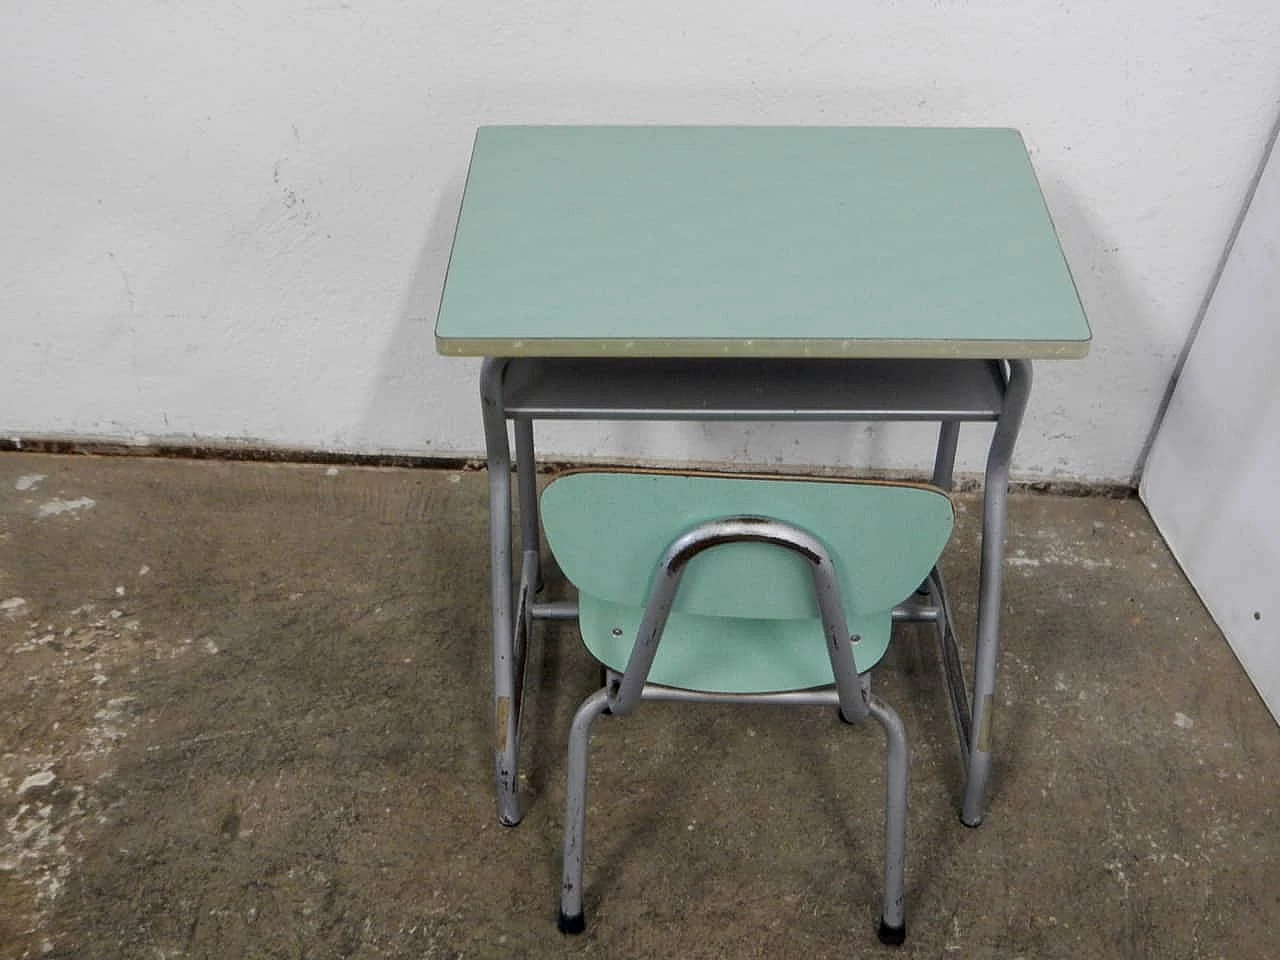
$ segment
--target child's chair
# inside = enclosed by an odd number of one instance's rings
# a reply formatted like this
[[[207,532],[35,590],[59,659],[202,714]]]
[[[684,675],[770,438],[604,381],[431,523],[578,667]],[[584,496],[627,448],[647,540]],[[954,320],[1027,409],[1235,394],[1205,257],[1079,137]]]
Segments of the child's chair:
[[[890,707],[871,694],[869,672],[888,648],[893,609],[926,579],[949,538],[954,521],[950,498],[937,488],[901,483],[804,480],[734,475],[620,471],[584,471],[563,475],[544,490],[541,512],[549,546],[567,578],[579,589],[579,625],[588,650],[605,666],[606,686],[583,701],[571,725],[559,927],[566,934],[584,930],[583,885],[588,741],[591,723],[601,714],[628,716],[642,699],[838,706],[843,719],[854,724],[873,716],[887,737],[884,890],[879,936],[884,943],[901,944],[905,936],[904,874],[908,753],[902,722]]]

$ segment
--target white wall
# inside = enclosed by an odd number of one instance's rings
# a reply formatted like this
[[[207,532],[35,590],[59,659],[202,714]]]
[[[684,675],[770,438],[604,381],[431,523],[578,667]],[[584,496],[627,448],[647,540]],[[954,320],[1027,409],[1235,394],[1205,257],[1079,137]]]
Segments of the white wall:
[[[1141,495],[1156,524],[1274,716],[1280,721],[1280,654],[1276,622],[1280,617],[1280,503],[1276,497],[1276,478],[1280,473],[1280,383],[1275,376],[1275,360],[1280,354],[1280,154],[1273,148],[1180,375],[1142,476]]]
[[[1266,0],[1207,5],[1197,0],[811,0],[807,4],[740,0],[618,0],[610,1],[255,0],[83,0],[72,5],[13,0],[0,6],[0,268],[0,436],[235,442],[350,451],[459,455],[481,450],[473,364],[434,356],[434,310],[474,126],[497,122],[1010,124],[1025,131],[1096,335],[1090,360],[1042,364],[1015,470],[1022,475],[1127,480],[1263,148],[1280,93],[1280,4]],[[814,427],[800,448],[778,431],[713,431],[710,449],[700,427],[631,426],[546,430],[546,452],[564,456],[716,454],[767,461],[831,461],[867,454],[885,466],[923,463],[904,429],[846,439],[830,428]]]

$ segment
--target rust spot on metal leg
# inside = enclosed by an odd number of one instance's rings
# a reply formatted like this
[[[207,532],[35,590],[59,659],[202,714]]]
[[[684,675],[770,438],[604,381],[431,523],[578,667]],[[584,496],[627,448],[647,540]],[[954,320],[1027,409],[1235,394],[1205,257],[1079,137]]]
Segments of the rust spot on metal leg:
[[[508,735],[508,723],[511,705],[511,697],[501,697],[496,701],[495,708],[496,741],[495,746],[497,752],[503,752],[507,749]]]
[[[983,697],[982,713],[976,741],[976,750],[983,752],[990,752],[990,744],[994,694],[988,694]]]

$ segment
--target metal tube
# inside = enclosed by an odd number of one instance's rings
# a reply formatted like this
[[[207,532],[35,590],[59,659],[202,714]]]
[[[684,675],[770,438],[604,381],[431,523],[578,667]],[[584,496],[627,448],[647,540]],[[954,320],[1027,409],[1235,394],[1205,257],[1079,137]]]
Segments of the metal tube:
[[[1012,455],[1029,395],[1032,377],[1031,362],[1026,360],[1008,361],[1008,377],[1004,409],[993,434],[986,467],[978,608],[978,626],[971,707],[971,739],[961,816],[965,825],[976,826],[981,823],[990,768],[991,730],[999,642],[1004,542],[1009,474]]]
[[[930,622],[935,623],[939,622],[940,612],[939,607],[918,603],[907,602],[894,607],[892,613],[893,622]]]
[[[480,384],[482,411],[486,446],[489,493],[489,525],[495,740],[495,780],[499,821],[505,825],[515,825],[522,819],[518,795],[518,729],[514,679],[521,673],[514,647],[511,569],[511,503],[510,452],[503,401],[503,379],[508,361],[504,358],[486,358],[482,366]]]
[[[953,715],[953,721],[961,754],[962,765],[967,769],[971,738],[971,715],[963,668],[957,646],[950,605],[944,580],[939,569],[935,568],[928,581],[930,591],[940,613],[936,631],[943,671]]]
[[[884,730],[886,738],[886,768],[885,849],[883,905],[880,927],[880,938],[887,943],[901,943],[905,933],[905,863],[908,775],[908,751],[904,727],[897,713],[880,699],[872,696],[868,709]]]
[[[931,483],[941,489],[950,491],[953,484],[954,467],[959,433],[960,421],[952,419],[939,422],[939,434]],[[928,595],[928,584],[926,580],[917,590],[917,595]]]
[[[659,564],[627,666],[616,689],[611,689],[610,710],[624,717],[638,705],[682,577],[689,561],[704,551],[735,542],[766,543],[796,553],[809,563],[842,714],[849,723],[864,721],[868,713],[869,683],[858,675],[834,566],[823,544],[807,532],[787,524],[765,518],[742,516],[708,521],[683,534],[669,545]]]
[[[515,608],[515,620],[513,632],[513,691],[510,710],[514,725],[517,763],[520,732],[522,727],[527,658],[532,630],[532,616],[531,612],[533,584],[536,580],[537,554],[527,551],[522,557],[520,581]]]
[[[565,825],[559,917],[559,929],[564,933],[581,933],[585,926],[583,907],[583,866],[585,851],[588,752],[591,724],[608,706],[608,693],[603,688],[589,696],[581,705],[576,713],[571,727],[568,746]]]
[[[643,701],[676,702],[690,702],[724,704],[790,705],[795,706],[839,706],[839,696],[835,688],[824,688],[766,693],[724,693],[696,691],[650,684],[645,684],[641,693]]]
[[[932,484],[948,492],[952,487],[954,469],[960,424],[959,420],[942,420],[939,426],[939,436],[932,479]]]
[[[540,551],[540,532],[533,422],[529,417],[517,417],[514,421],[518,499],[522,538],[522,552],[533,553],[537,561],[536,578],[531,584],[531,593],[538,593],[542,587]]]
[[[571,601],[558,601],[554,602],[534,603],[530,605],[530,616],[534,619],[559,620],[577,620],[579,615],[578,604]]]

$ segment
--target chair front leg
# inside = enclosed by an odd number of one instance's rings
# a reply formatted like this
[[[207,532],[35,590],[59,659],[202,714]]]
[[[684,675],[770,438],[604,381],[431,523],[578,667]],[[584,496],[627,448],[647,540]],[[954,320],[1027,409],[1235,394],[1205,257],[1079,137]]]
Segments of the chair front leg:
[[[887,945],[901,945],[905,938],[905,864],[908,775],[908,751],[904,727],[897,713],[877,697],[871,696],[868,710],[884,729],[886,740],[886,789],[883,909],[878,931],[879,939]]]
[[[583,870],[585,838],[587,787],[587,765],[591,723],[608,709],[608,689],[601,689],[588,697],[577,710],[571,727],[568,750],[565,825],[563,849],[563,868],[558,923],[559,931],[566,934],[579,934],[586,928],[583,908]]]

